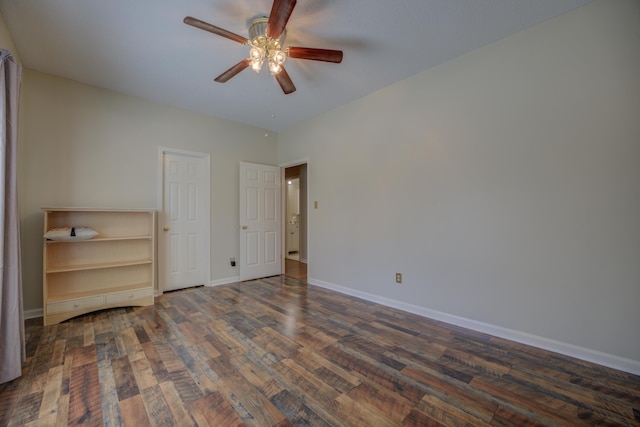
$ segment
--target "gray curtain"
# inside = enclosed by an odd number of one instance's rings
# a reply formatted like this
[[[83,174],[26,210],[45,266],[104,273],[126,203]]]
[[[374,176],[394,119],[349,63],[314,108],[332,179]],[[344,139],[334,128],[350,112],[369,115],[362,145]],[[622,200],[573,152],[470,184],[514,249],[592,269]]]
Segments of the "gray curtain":
[[[21,66],[13,57],[11,52],[0,48],[0,203],[2,207],[0,213],[0,384],[20,377],[22,364],[26,360],[25,347],[24,322],[21,271],[20,228],[18,210],[17,185],[17,133],[19,92],[21,81]]]

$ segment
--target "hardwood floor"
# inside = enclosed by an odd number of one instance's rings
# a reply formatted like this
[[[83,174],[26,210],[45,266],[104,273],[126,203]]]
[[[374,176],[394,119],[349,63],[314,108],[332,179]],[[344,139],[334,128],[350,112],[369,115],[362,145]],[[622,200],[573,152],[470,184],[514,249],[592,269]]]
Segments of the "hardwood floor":
[[[70,424],[152,426],[234,426],[309,425],[313,426],[470,425],[526,425],[530,426],[605,425],[640,425],[640,377],[445,324],[305,284],[291,277],[277,277],[210,288],[203,287],[163,294],[153,307],[109,309],[43,328],[38,320],[27,321],[27,360],[22,378],[0,386],[0,425],[53,426]]]
[[[307,264],[296,260],[285,258],[285,276],[294,278],[303,281],[307,281]]]

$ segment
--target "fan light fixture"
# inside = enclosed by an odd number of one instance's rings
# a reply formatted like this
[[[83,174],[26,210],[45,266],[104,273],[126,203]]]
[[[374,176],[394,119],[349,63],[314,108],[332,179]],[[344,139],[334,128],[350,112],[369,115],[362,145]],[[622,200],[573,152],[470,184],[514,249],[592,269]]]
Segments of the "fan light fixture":
[[[342,50],[335,50],[293,46],[289,46],[283,50],[284,41],[287,23],[296,4],[297,0],[274,0],[269,17],[258,16],[248,21],[250,38],[245,37],[209,23],[190,16],[184,17],[184,23],[249,47],[250,55],[228,69],[214,79],[217,83],[225,83],[250,66],[258,73],[262,67],[266,60],[271,73],[285,94],[291,94],[297,90],[283,65],[287,57],[298,59],[338,63],[342,62],[343,54]]]
[[[260,71],[265,60],[268,62],[269,70],[271,74],[275,76],[282,71],[282,67],[286,58],[286,53],[281,48],[281,41],[284,37],[284,32],[280,39],[274,39],[265,34],[268,21],[268,17],[260,17],[255,19],[250,23],[249,30],[249,34],[251,39],[246,43],[251,47],[249,57],[251,64],[251,68],[258,73]]]

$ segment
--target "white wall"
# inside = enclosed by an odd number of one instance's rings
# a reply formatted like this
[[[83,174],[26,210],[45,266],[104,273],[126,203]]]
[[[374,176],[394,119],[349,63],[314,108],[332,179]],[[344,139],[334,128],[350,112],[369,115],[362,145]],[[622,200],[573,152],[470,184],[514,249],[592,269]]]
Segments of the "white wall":
[[[22,224],[23,285],[26,311],[42,308],[42,248],[43,216],[40,208],[44,206],[70,206],[132,208],[158,208],[158,146],[208,153],[211,157],[211,238],[212,280],[218,281],[239,276],[237,269],[229,266],[229,257],[239,257],[238,221],[239,197],[239,161],[276,164],[276,141],[271,137],[265,139],[263,130],[174,108],[119,94],[25,69],[21,95],[19,181]]]
[[[286,220],[287,222],[291,221],[294,214],[299,216],[300,212],[299,204],[300,182],[299,178],[294,179],[290,179],[291,183],[290,185],[287,181],[286,192],[287,199],[286,208],[287,212]]]
[[[602,0],[470,53],[279,134],[278,161],[282,164],[301,158],[309,158],[309,271],[310,282],[444,317],[513,336],[640,372],[640,308],[640,36],[640,2],[633,0]],[[403,272],[404,284],[394,284],[394,272]]]

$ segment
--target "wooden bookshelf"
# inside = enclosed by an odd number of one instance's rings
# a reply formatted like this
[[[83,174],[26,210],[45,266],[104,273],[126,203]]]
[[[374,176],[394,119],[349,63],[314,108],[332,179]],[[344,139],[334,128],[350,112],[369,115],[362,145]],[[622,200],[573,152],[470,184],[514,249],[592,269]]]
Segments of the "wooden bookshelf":
[[[42,208],[44,212],[44,231],[66,226],[89,227],[97,231],[99,235],[89,240],[55,241],[44,238],[43,251],[43,316],[45,325],[57,323],[82,314],[113,307],[153,305],[154,299],[155,269],[155,244],[156,212],[152,210],[131,210],[76,208]]]

